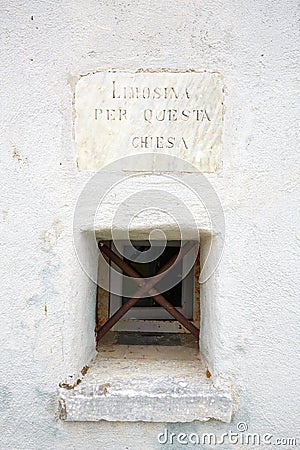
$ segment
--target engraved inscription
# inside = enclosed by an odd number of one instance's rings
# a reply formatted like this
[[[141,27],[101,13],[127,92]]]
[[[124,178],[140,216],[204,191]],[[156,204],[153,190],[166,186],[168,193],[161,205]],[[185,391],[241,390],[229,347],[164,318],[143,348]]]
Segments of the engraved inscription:
[[[223,114],[223,91],[221,78],[217,73],[177,72],[149,72],[127,73],[99,72],[81,78],[77,84],[75,95],[75,135],[78,169],[83,170],[96,170],[121,157],[146,151],[170,153],[185,159],[202,171],[215,172],[221,165],[221,138]]]

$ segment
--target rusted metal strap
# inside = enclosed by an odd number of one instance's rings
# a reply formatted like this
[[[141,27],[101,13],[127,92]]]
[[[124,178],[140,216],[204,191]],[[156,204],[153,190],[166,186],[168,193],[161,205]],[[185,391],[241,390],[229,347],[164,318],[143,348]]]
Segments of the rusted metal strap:
[[[130,308],[134,306],[143,294],[148,293],[165,309],[177,320],[195,336],[199,337],[199,330],[187,319],[169,302],[165,298],[165,297],[157,292],[154,287],[165,275],[167,270],[179,263],[186,254],[196,245],[192,242],[186,243],[179,255],[175,255],[158,271],[157,275],[146,282],[141,275],[137,272],[128,264],[124,261],[115,253],[105,245],[99,241],[99,250],[110,259],[121,269],[136,282],[139,287],[134,297],[124,303],[108,321],[99,329],[97,334],[98,340],[102,338],[126,313]]]

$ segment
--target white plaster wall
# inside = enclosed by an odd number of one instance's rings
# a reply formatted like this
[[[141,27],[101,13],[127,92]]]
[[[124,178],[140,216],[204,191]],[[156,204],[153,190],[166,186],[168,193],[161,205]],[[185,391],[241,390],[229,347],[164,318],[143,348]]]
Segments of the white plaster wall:
[[[92,309],[93,286],[87,293],[88,282],[75,257],[72,242],[72,220],[75,201],[90,174],[77,172],[72,134],[72,77],[98,69],[128,69],[164,67],[219,70],[226,82],[226,106],[222,174],[209,176],[222,202],[226,218],[226,248],[218,274],[217,295],[209,306],[216,318],[215,329],[211,339],[213,343],[212,372],[230,378],[236,389],[237,410],[231,424],[205,423],[168,426],[171,431],[195,432],[235,430],[236,422],[245,421],[252,432],[269,432],[281,436],[296,435],[297,395],[298,281],[296,254],[300,236],[297,232],[297,165],[299,104],[295,95],[299,65],[297,46],[299,37],[297,1],[163,1],[30,1],[6,1],[1,8],[1,182],[1,364],[0,368],[1,448],[20,449],[111,449],[162,448],[155,436],[164,429],[164,424],[63,423],[56,419],[56,385],[63,377],[76,374],[93,353],[93,347],[85,332],[92,325],[76,313],[86,300]]]

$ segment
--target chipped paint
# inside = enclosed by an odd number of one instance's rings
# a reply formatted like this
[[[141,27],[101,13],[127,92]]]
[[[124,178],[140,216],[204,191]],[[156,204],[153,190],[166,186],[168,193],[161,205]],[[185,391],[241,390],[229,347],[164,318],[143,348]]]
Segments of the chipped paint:
[[[27,165],[28,165],[28,158],[23,156],[20,151],[14,143],[12,146],[12,155],[15,160],[22,164]]]
[[[40,233],[39,237],[43,250],[48,252],[52,250],[55,246],[57,243],[62,234],[63,226],[62,222],[58,219],[53,221],[50,229],[48,230],[42,230]]]

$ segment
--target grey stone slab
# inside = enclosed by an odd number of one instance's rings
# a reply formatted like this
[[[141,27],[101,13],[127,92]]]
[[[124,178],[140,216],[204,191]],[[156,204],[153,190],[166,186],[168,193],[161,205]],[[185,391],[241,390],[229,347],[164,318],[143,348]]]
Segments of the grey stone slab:
[[[205,421],[212,418],[226,422],[230,422],[232,410],[232,399],[230,390],[225,386],[221,389],[214,386],[211,380],[205,377],[205,368],[200,361],[169,361],[121,360],[97,358],[81,383],[71,389],[59,388],[60,417],[67,421],[136,421],[159,422],[178,422]]]

